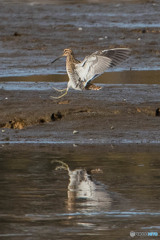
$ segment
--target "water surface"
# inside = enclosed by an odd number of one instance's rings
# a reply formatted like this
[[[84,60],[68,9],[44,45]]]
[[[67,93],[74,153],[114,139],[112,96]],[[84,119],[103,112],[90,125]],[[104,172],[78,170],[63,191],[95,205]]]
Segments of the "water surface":
[[[130,239],[130,231],[139,232],[160,232],[160,216],[159,201],[160,197],[159,186],[160,173],[159,154],[159,147],[154,145],[150,147],[132,145],[132,146],[82,146],[70,145],[66,146],[48,145],[1,145],[0,160],[0,225],[0,235],[1,239],[87,239],[125,239]]]

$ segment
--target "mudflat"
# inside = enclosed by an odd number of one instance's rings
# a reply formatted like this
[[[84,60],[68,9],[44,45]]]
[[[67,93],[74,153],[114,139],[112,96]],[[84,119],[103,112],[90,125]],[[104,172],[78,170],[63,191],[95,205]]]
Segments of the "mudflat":
[[[57,100],[50,99],[51,94],[57,95],[48,83],[38,83],[28,82],[27,84],[23,82],[17,84],[17,89],[15,82],[10,82],[5,89],[0,89],[1,103],[1,118],[0,122],[1,130],[1,142],[17,142],[54,143],[91,144],[109,144],[132,143],[159,143],[160,118],[156,115],[156,111],[159,107],[160,91],[160,85],[142,84],[99,84],[103,88],[99,91],[77,91],[71,90],[64,98]],[[64,88],[67,83],[56,83],[56,87],[60,88]],[[17,90],[9,90],[15,88]]]

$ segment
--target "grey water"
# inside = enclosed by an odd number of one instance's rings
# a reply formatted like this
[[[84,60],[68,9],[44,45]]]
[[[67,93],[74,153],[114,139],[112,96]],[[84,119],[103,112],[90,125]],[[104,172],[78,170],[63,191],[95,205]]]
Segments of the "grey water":
[[[160,194],[159,188],[160,184],[160,164],[159,159],[160,153],[159,146],[153,145],[145,147],[141,145],[119,146],[99,146],[53,145],[42,145],[22,144],[12,145],[2,144],[0,150],[0,239],[35,239],[112,239],[131,239],[130,232],[134,232],[135,236],[148,236],[147,234],[155,233],[160,235],[160,208],[159,206]]]

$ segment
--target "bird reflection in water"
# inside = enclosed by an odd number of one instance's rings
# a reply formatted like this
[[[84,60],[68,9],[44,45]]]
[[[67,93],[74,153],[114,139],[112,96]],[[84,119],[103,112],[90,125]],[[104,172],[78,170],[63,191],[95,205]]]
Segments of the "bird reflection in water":
[[[99,182],[96,182],[92,177],[93,173],[101,173],[103,172],[99,169],[92,170],[88,171],[85,169],[79,168],[81,169],[70,170],[69,166],[65,163],[57,160],[58,161],[53,161],[60,164],[60,165],[56,167],[56,170],[61,170],[63,169],[67,171],[69,176],[68,192],[68,196],[67,207],[69,211],[72,211],[76,209],[84,211],[85,210],[103,210],[108,211],[111,207],[111,205],[112,201],[111,196],[107,190],[105,185]]]

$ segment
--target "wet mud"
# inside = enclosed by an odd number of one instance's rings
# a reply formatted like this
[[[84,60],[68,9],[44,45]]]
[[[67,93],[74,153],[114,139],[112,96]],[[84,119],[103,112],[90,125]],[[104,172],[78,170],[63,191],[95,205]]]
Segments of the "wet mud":
[[[159,114],[160,84],[110,84],[96,83],[103,88],[98,91],[89,91],[91,90],[80,91],[70,90],[64,98],[54,100],[49,97],[54,96],[58,96],[59,93],[52,89],[52,85],[60,89],[66,87],[67,82],[56,83],[28,82],[9,82],[1,85],[0,93],[1,99],[0,111],[2,113],[0,121],[1,132],[0,137],[1,144],[9,142],[15,143],[17,142],[22,143],[26,142],[39,143],[50,143],[95,144],[146,143],[150,144],[159,143],[159,133],[160,127],[159,123],[160,119]],[[107,73],[104,76],[107,82]]]

